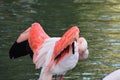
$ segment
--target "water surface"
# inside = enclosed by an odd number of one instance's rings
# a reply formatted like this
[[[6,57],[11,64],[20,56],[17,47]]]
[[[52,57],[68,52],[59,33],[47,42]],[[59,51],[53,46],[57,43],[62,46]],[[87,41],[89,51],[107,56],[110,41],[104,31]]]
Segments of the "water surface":
[[[112,71],[117,69],[120,68],[120,36],[120,5],[120,1],[118,0],[68,0],[70,1],[64,0],[59,0],[61,1],[53,0],[1,0],[0,3],[0,45],[1,43],[0,50],[0,80],[37,80],[39,76],[40,70],[36,70],[34,69],[35,67],[31,60],[29,56],[22,57],[14,60],[10,60],[8,56],[8,52],[10,47],[17,38],[21,32],[28,28],[34,22],[39,22],[43,27],[46,32],[51,36],[62,36],[63,33],[69,28],[74,25],[78,26],[81,32],[80,35],[86,38],[89,44],[89,48],[90,54],[88,59],[83,61],[79,61],[79,62],[75,68],[67,73],[64,78],[66,80],[102,80],[102,78]]]

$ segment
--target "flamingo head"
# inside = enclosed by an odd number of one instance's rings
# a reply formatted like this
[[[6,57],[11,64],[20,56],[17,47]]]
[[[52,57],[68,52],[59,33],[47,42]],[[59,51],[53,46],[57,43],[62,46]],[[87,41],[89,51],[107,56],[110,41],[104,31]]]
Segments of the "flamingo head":
[[[81,37],[78,39],[78,46],[79,58],[81,60],[88,58],[89,52],[88,48],[88,44],[85,38]]]

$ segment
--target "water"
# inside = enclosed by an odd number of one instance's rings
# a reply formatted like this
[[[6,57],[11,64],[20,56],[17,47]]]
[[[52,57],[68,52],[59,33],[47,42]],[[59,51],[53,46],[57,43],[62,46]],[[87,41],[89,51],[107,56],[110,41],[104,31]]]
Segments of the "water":
[[[69,28],[73,25],[77,25],[80,29],[81,31],[80,35],[85,37],[87,40],[89,44],[89,48],[90,54],[88,59],[83,61],[79,61],[79,62],[75,68],[67,73],[64,78],[66,80],[100,80],[105,76],[112,71],[117,69],[120,68],[120,36],[120,5],[120,1],[118,0],[68,0],[70,1],[64,0],[58,0],[60,1],[54,0],[1,0],[0,3],[0,45],[1,43],[0,50],[0,80],[37,80],[39,76],[40,70],[36,70],[34,69],[34,65],[29,57],[29,56],[22,57],[14,60],[10,60],[8,56],[8,52],[10,47],[17,38],[17,36],[34,22],[40,22],[46,32],[51,36],[60,36]]]

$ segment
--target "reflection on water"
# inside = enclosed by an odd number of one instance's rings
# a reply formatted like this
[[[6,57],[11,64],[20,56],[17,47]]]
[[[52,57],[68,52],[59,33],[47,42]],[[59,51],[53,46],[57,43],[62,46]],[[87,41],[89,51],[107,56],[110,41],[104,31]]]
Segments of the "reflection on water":
[[[35,70],[31,59],[27,56],[14,60],[10,60],[8,56],[8,51],[13,42],[21,32],[27,28],[34,22],[40,22],[43,27],[47,33],[51,36],[60,36],[69,28],[73,25],[77,25],[80,29],[81,31],[80,35],[85,37],[88,41],[89,45],[90,55],[88,59],[84,61],[80,61],[76,67],[72,70],[67,73],[64,78],[66,80],[100,80],[106,75],[112,71],[119,68],[120,66],[120,59],[119,61],[120,55],[120,21],[120,14],[119,16],[120,10],[120,1],[118,0],[71,0],[67,1],[63,0],[58,1],[56,0],[17,0],[19,1],[13,0],[1,0],[0,3],[0,45],[1,43],[0,50],[0,80],[36,80],[39,76],[40,70]]]

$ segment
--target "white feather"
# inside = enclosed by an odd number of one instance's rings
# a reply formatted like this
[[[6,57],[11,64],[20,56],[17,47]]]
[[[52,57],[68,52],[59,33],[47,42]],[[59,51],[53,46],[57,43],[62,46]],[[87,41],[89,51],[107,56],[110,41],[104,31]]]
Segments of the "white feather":
[[[120,80],[120,69],[119,69],[115,71],[106,76],[103,80]]]

